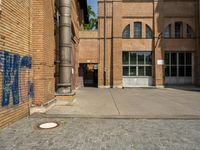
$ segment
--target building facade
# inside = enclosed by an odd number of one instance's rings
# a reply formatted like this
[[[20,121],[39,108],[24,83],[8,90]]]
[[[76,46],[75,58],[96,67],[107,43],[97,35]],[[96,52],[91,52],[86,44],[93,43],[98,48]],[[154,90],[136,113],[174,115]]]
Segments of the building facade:
[[[162,87],[168,85],[200,85],[200,71],[199,27],[199,0],[148,0],[106,0],[106,10],[104,7],[104,0],[98,0],[98,6],[99,10],[98,19],[98,34],[99,44],[94,48],[88,49],[84,48],[80,50],[87,52],[93,50],[97,52],[99,58],[94,61],[98,64],[98,87],[140,87],[153,86]],[[91,64],[87,61],[94,59],[91,57],[84,61],[85,64]],[[104,29],[105,25],[104,23],[106,17],[106,35]],[[86,54],[80,57],[84,58]],[[94,41],[92,37],[90,41]]]

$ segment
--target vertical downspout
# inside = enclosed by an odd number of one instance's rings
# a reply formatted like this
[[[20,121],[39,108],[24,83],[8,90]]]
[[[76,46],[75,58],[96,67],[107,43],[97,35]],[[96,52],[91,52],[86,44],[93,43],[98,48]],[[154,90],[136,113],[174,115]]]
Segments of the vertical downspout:
[[[196,34],[195,36],[196,40],[196,45],[195,58],[194,56],[195,62],[194,60],[195,64],[194,66],[198,68],[200,66],[198,66],[200,59],[199,61],[200,57],[200,51],[199,53],[200,48],[200,44],[199,46],[200,42],[199,40],[200,36],[200,29],[199,31],[200,27],[200,3],[199,5],[200,1],[200,0],[197,0],[196,3],[197,4],[196,11],[196,19],[195,17],[196,23],[195,27],[196,29],[195,28]],[[193,70],[193,74],[195,75],[194,79],[194,83],[198,86],[200,85],[200,69],[197,69],[197,73],[194,74],[194,68]]]
[[[153,70],[154,74],[153,77],[154,75],[153,79],[154,77],[154,83],[156,86],[156,72],[155,68],[156,69],[155,54],[155,5],[154,0],[152,0],[153,6],[153,17],[152,21],[153,25],[153,34],[152,45],[152,49],[153,63],[154,68],[153,67],[154,72]]]
[[[106,34],[106,0],[104,0],[104,86],[106,86],[106,49],[107,45],[106,40],[107,39]]]
[[[71,72],[72,68],[71,61],[71,47],[72,49],[71,42],[71,0],[59,0],[59,10],[60,14],[59,31],[59,51],[60,55],[59,56],[60,60],[59,71],[59,81],[57,93],[60,94],[69,94],[72,92],[71,85]]]

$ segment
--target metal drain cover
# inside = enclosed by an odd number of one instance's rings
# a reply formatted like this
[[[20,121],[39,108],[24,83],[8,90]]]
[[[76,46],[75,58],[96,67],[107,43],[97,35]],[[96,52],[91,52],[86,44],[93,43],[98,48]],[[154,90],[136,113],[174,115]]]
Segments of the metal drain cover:
[[[59,124],[55,122],[45,122],[47,123],[42,123],[37,126],[41,129],[50,129],[58,127]]]

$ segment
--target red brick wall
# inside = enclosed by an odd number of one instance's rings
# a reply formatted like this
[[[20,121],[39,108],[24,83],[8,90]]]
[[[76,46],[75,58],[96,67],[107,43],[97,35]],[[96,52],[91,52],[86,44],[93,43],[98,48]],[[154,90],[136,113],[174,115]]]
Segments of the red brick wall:
[[[54,76],[55,68],[54,64],[55,58],[55,41],[54,30],[55,32],[54,25],[54,13],[55,9],[54,5],[54,1],[44,0],[45,1],[37,0],[33,0],[32,7],[32,26],[33,34],[32,32],[33,44],[33,60],[34,78],[35,94],[35,98],[33,104],[37,105],[41,105],[50,100],[54,99],[55,85],[55,81]]]
[[[30,95],[29,91],[32,84],[32,63],[31,59],[32,57],[31,38],[30,9],[30,5],[31,5],[29,0],[18,1],[14,1],[2,0],[2,11],[0,14],[0,128],[5,126],[9,123],[13,122],[18,119],[28,115],[28,107],[32,100],[32,94]],[[25,59],[29,60],[30,65]],[[8,79],[10,75],[10,80]]]

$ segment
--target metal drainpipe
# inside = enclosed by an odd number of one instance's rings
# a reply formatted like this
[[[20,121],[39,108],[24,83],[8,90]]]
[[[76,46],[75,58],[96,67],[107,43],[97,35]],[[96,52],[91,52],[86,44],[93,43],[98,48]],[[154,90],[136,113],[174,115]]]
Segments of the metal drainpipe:
[[[71,72],[72,68],[71,61],[71,0],[59,0],[59,10],[60,14],[59,31],[59,47],[60,57],[59,55],[60,60],[59,71],[60,71],[59,76],[59,81],[57,93],[60,94],[69,94],[72,92],[71,85]]]
[[[104,0],[104,86],[106,86],[106,48],[107,46],[106,43],[107,45],[106,41],[107,37],[106,36],[106,0]]]

